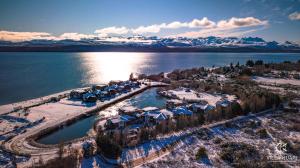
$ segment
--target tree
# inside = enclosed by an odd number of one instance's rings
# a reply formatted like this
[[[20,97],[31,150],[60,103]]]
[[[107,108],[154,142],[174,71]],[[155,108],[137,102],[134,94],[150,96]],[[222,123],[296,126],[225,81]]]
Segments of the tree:
[[[59,150],[58,148],[58,154],[60,159],[64,158],[63,157],[64,151],[64,143],[65,142],[61,141],[58,146]]]
[[[252,60],[248,60],[246,63],[247,66],[252,67],[254,66],[254,62]]]
[[[99,135],[98,137],[97,135],[96,142],[98,147],[98,151],[106,157],[110,158],[115,159],[119,158],[122,152],[122,149],[120,145],[118,144],[112,139],[107,135]]]
[[[263,61],[261,60],[257,60],[255,63],[255,65],[263,65]]]
[[[44,161],[42,157],[43,156],[39,156],[38,166],[39,165],[40,166],[44,165]]]
[[[134,76],[132,72],[129,77],[129,80],[132,81],[134,80]]]
[[[199,159],[207,157],[207,151],[205,147],[203,146],[201,146],[198,150],[196,154],[196,159],[199,160]]]
[[[148,130],[146,128],[142,128],[141,131],[141,133],[140,138],[142,142],[145,141],[149,140],[150,139],[150,135]]]

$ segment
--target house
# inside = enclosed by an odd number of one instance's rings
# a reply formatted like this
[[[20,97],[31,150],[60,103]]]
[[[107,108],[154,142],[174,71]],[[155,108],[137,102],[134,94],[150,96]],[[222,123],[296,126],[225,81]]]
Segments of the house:
[[[142,116],[144,119],[145,124],[148,125],[156,125],[163,121],[164,121],[168,119],[167,116],[162,113],[158,111],[147,111],[149,112],[144,112],[142,115]]]
[[[109,82],[109,86],[115,85],[119,85],[124,81],[119,80],[113,80]]]
[[[179,116],[183,115],[188,116],[192,116],[193,112],[188,109],[187,108],[183,106],[184,107],[178,107],[172,110],[172,111],[174,115],[175,116]]]
[[[221,100],[216,102],[216,106],[217,108],[220,107],[225,108],[230,106],[231,104],[231,102],[229,100],[225,99]]]
[[[97,101],[97,97],[93,94],[89,92],[84,94],[83,94],[82,98],[84,102],[96,102]]]
[[[175,99],[170,99],[172,100],[167,100],[166,104],[166,108],[168,109],[172,109],[177,107],[186,105],[186,103],[181,100]]]
[[[111,129],[124,128],[129,125],[134,123],[136,119],[135,117],[127,115],[119,115],[114,117],[113,117],[107,120],[105,124],[105,126],[107,129]]]
[[[134,124],[132,125],[131,125],[127,127],[123,130],[123,144],[126,144],[126,146],[135,146],[140,143],[140,139],[142,127],[144,125],[138,124]]]
[[[174,114],[173,112],[166,109],[161,109],[160,112],[164,114],[166,116],[168,117],[166,118],[173,118]]]
[[[102,90],[107,86],[103,85],[93,85],[91,89],[93,90],[91,91]]]
[[[202,104],[194,103],[191,105],[190,105],[189,109],[195,113],[206,113],[210,111],[215,109],[215,107],[206,103],[200,103]]]
[[[72,90],[70,93],[69,98],[72,99],[82,99],[84,92]]]

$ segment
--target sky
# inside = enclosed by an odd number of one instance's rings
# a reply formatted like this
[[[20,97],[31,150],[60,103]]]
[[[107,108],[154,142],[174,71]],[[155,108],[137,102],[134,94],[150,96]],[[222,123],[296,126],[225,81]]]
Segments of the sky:
[[[205,37],[209,36],[230,37],[260,37],[269,41],[274,40],[283,42],[287,40],[292,41],[300,41],[300,0],[0,0],[0,40],[15,41],[23,41],[37,39],[48,39],[55,40],[68,39],[79,40],[83,38],[92,38],[97,37],[104,38],[108,36],[123,36],[125,37],[137,35],[165,37]]]

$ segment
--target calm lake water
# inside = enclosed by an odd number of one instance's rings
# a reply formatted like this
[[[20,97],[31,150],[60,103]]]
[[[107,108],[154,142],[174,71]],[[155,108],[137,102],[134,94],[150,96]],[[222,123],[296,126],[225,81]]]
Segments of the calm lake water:
[[[105,83],[109,81],[118,79],[123,80],[128,79],[130,73],[133,72],[151,74],[149,73],[168,72],[180,68],[188,68],[204,66],[205,67],[228,65],[232,62],[235,63],[239,62],[243,64],[249,59],[257,60],[260,59],[266,62],[281,62],[285,60],[293,61],[300,60],[300,54],[276,53],[155,53],[105,52],[83,52],[79,53],[49,52],[14,52],[10,53],[4,52],[0,52],[0,105],[29,99],[43,96],[73,88],[100,83]]]

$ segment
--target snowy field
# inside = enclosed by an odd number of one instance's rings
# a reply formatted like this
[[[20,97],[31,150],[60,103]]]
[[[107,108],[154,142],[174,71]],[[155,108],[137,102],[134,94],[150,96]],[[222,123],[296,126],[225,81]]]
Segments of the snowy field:
[[[182,89],[169,90],[165,92],[168,96],[169,97],[175,97],[181,100],[185,100],[194,102],[201,101],[206,101],[209,105],[216,106],[216,103],[221,100],[224,99],[226,99],[230,101],[236,100],[236,96],[232,95],[229,95],[211,94],[203,92],[197,92],[193,90],[187,90],[182,88]]]
[[[298,148],[300,144],[300,130],[291,130],[290,127],[299,122],[300,113],[295,114],[280,114],[268,115],[260,117],[251,117],[245,120],[235,122],[229,125],[224,125],[202,130],[197,134],[181,140],[177,148],[171,152],[148,163],[142,165],[139,167],[148,168],[154,168],[167,167],[171,168],[184,167],[230,167],[233,166],[229,164],[220,157],[222,150],[222,144],[227,142],[238,143],[245,143],[255,148],[261,156],[270,156],[283,154],[284,152],[278,150],[277,146],[280,140],[287,139]],[[196,153],[200,147],[204,147],[207,151],[207,157],[196,159]],[[257,132],[262,129],[267,129],[267,136],[262,138]],[[282,163],[293,167],[300,164],[298,159],[298,162]],[[293,117],[297,117],[299,118],[293,121]],[[299,152],[297,157],[299,158]]]
[[[276,78],[272,78],[262,77],[254,76],[252,79],[257,82],[267,84],[288,84],[298,86],[300,86],[300,80],[294,79],[290,79]]]

